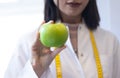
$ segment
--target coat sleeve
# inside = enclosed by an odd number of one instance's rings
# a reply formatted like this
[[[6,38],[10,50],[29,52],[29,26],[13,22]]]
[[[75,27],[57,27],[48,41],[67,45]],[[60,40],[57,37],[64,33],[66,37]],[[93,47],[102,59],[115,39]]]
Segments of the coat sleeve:
[[[112,52],[114,52],[113,65],[113,77],[111,78],[120,78],[120,42],[116,39],[115,38],[114,47],[114,51]]]
[[[38,78],[36,74],[33,69],[31,64],[30,61],[31,52],[29,46],[26,42],[27,41],[20,41],[18,45],[17,44],[17,48],[15,48],[15,51],[12,57],[11,58],[11,59],[9,63],[6,71],[4,75],[4,78]],[[41,78],[48,78],[45,76],[50,73],[49,69],[45,71]]]
[[[23,69],[20,73],[17,78],[38,78],[33,69],[30,62],[29,60]],[[42,78],[49,78],[48,75],[50,74],[50,70],[49,69],[45,71],[41,77]]]

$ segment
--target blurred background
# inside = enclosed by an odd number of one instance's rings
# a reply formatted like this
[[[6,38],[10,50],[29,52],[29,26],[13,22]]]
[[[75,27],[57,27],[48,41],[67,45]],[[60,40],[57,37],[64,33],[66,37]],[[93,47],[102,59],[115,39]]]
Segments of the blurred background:
[[[7,66],[12,54],[17,41],[18,41],[19,38],[25,34],[30,32],[37,28],[39,26],[43,19],[43,9],[44,4],[43,1],[45,0],[0,0],[0,78],[3,78],[3,76]],[[114,33],[120,41],[120,14],[120,10],[119,5],[120,1],[118,0],[97,0],[98,7],[101,19],[100,25],[101,27]]]

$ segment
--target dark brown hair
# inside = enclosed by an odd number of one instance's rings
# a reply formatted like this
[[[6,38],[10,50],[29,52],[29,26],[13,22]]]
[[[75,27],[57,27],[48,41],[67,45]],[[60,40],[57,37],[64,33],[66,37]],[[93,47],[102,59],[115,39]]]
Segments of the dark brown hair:
[[[96,1],[97,0],[89,0],[89,3],[88,4],[82,13],[82,17],[84,20],[88,29],[93,30],[97,29],[97,28],[99,25],[100,19],[97,6]],[[59,12],[59,10],[54,3],[53,0],[45,0],[44,15],[44,19],[47,23],[49,20],[54,20],[56,22],[58,20],[62,20],[61,16]]]

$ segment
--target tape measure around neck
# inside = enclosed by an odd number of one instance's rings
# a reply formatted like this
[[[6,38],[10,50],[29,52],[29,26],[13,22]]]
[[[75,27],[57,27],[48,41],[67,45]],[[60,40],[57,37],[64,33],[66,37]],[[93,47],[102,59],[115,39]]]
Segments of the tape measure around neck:
[[[102,67],[100,60],[99,54],[95,40],[94,36],[92,31],[90,31],[90,37],[92,45],[93,50],[96,63],[97,72],[98,74],[98,78],[103,78],[103,74]]]
[[[98,50],[96,45],[94,36],[91,30],[90,33],[90,37],[93,50],[96,63],[97,72],[98,74],[98,78],[103,78],[103,73],[101,64]],[[55,57],[56,71],[56,78],[62,78],[62,70],[61,66],[60,55],[59,54]]]

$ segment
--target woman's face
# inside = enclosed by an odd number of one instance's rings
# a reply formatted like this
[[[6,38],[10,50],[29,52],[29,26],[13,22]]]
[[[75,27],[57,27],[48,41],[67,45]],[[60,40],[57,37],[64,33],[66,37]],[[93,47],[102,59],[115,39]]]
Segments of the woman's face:
[[[54,4],[55,3],[58,8],[59,6],[59,8],[61,12],[61,14],[63,14],[69,16],[80,16],[83,11],[87,5],[89,1],[90,0],[54,0]]]

